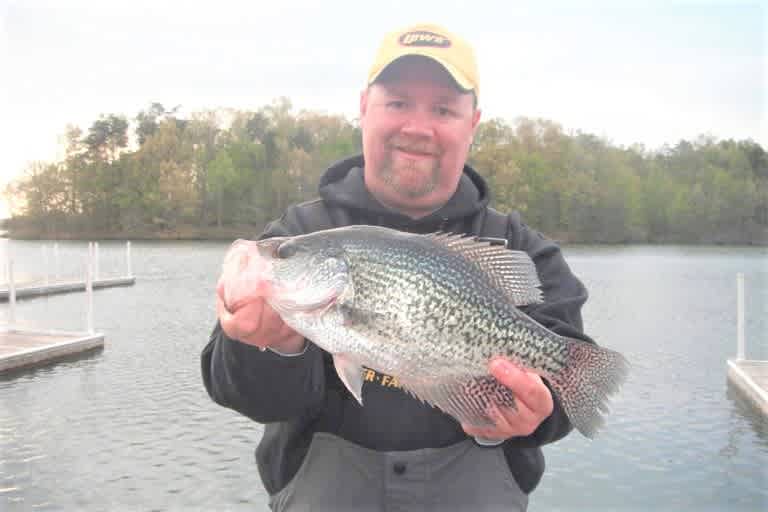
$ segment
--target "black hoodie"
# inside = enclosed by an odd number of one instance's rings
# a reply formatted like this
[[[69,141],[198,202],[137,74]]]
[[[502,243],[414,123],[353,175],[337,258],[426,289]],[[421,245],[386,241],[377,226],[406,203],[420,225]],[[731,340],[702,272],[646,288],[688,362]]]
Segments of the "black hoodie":
[[[329,354],[310,342],[302,356],[286,357],[229,339],[217,324],[202,354],[202,374],[205,387],[213,400],[265,425],[265,431],[256,453],[258,467],[267,492],[274,495],[288,483],[300,466],[315,432],[327,432],[370,449],[393,451],[446,447],[468,438],[454,418],[409,396],[384,376],[373,374],[363,383],[364,408],[360,406],[339,380]],[[387,208],[374,199],[365,187],[362,170],[364,163],[360,155],[334,164],[322,176],[319,187],[319,199],[290,207],[280,219],[269,224],[259,238],[300,234],[320,229],[353,224],[382,225],[410,232],[426,233],[440,230],[461,233],[482,234],[489,198],[487,186],[481,176],[469,166],[465,166],[457,191],[442,208],[425,217],[415,220]],[[567,266],[557,245],[523,224],[516,213],[509,216],[508,240],[510,248],[527,251],[536,264],[545,298],[545,303],[522,309],[538,322],[562,335],[592,341],[583,334],[580,310],[587,298],[587,291]],[[572,428],[555,396],[555,410],[532,435],[507,440],[502,447],[510,470],[523,491],[529,494],[538,483],[545,467],[540,446],[564,437]]]

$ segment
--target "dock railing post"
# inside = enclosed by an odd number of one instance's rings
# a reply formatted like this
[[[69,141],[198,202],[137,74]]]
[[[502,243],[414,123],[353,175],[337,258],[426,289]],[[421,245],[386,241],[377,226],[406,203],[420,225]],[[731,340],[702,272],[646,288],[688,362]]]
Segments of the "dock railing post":
[[[4,239],[0,239],[0,253],[2,256],[2,265],[0,265],[0,273],[2,271],[1,282],[7,284],[7,262],[9,258],[10,245],[8,239],[2,238]]]
[[[11,245],[8,239],[0,239],[0,246],[2,258],[2,282],[8,285],[9,279],[7,274],[8,270],[8,264],[11,258]]]
[[[59,247],[58,243],[54,243],[53,247],[54,263],[54,278],[57,282],[60,278],[59,263]]]
[[[737,360],[745,360],[745,314],[744,310],[745,306],[744,289],[744,273],[737,273]]]
[[[9,290],[9,312],[8,317],[9,330],[15,330],[16,320],[16,289],[13,274],[13,261],[9,254],[7,261],[8,288]]]
[[[86,325],[87,331],[90,335],[94,332],[93,309],[93,295],[92,278],[93,266],[94,246],[92,242],[89,242],[88,251],[88,257],[86,263],[86,269],[85,273],[86,281]]]
[[[126,255],[127,269],[127,273],[126,277],[132,277],[132,272],[131,251],[131,242],[127,240],[126,245]]]
[[[49,259],[48,256],[48,249],[47,245],[42,246],[43,259],[44,279],[44,283],[47,288],[50,284]]]
[[[100,272],[99,269],[99,243],[94,241],[94,245],[93,270],[93,279],[98,281]]]

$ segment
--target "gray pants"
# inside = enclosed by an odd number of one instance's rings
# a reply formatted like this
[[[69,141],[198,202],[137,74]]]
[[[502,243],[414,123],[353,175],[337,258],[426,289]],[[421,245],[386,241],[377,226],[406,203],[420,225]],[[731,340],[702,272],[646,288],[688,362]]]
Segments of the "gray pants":
[[[528,497],[520,489],[509,470],[501,448],[481,448],[469,440],[445,448],[395,452],[379,452],[366,449],[327,433],[317,433],[297,474],[283,490],[271,497],[270,506],[274,512],[349,512],[431,512],[470,511],[474,512],[523,511],[527,509]]]

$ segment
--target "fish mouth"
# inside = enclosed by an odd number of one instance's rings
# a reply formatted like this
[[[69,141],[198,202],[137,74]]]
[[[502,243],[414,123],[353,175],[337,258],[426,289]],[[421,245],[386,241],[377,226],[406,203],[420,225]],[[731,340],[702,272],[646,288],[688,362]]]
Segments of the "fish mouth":
[[[288,314],[318,315],[323,313],[336,304],[339,294],[335,294],[325,299],[309,303],[301,303],[291,300],[281,299],[279,294],[268,300],[275,310]]]
[[[327,255],[322,251],[314,253],[293,240],[297,237],[276,237],[254,242],[238,240],[233,246],[225,264],[228,277],[224,295],[225,305],[231,313],[248,304],[264,300],[276,311],[290,315],[321,314],[333,306],[349,287],[349,276],[343,259]]]
[[[279,285],[276,282],[273,286],[271,295],[268,299],[274,308],[290,314],[301,314],[310,315],[323,313],[333,306],[344,296],[349,296],[350,292],[348,281],[345,274],[340,274],[334,278],[325,282],[320,286],[312,286],[312,276],[306,276],[301,281]]]
[[[273,267],[273,258],[267,255],[273,250],[270,244],[239,239],[233,243],[225,258],[221,280],[224,282],[222,298],[226,309],[232,313],[251,303],[255,302],[272,293]],[[264,245],[270,245],[269,249]]]

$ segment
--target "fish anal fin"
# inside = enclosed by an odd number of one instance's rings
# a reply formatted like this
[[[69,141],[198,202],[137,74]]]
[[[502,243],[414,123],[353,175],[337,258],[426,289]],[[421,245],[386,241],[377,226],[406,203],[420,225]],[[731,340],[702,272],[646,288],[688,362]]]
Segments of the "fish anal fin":
[[[453,417],[461,423],[477,427],[488,427],[494,424],[490,414],[492,406],[516,409],[513,393],[490,375],[475,376],[469,375],[463,375],[437,381],[429,380],[401,379],[400,383],[405,390],[416,398],[440,409]]]

